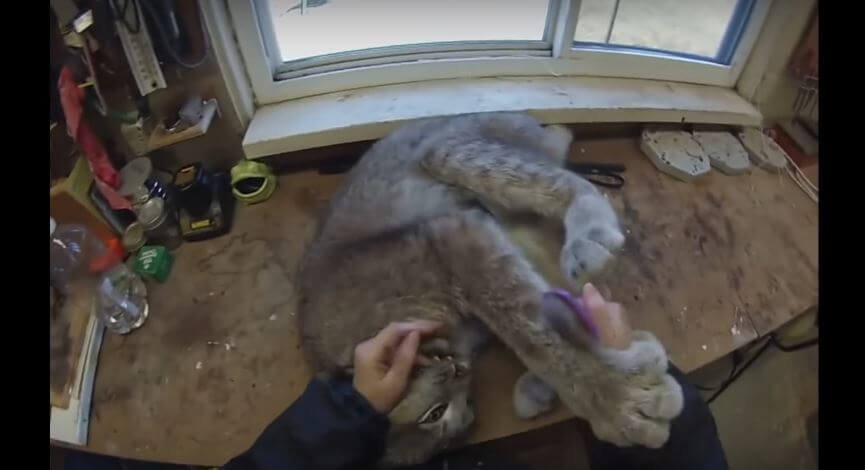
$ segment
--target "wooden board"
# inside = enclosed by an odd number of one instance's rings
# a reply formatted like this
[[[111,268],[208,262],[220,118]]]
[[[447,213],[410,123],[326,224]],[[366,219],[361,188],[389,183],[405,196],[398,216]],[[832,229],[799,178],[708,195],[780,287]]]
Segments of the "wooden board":
[[[61,442],[71,444],[86,445],[88,437],[90,410],[92,395],[93,384],[98,363],[98,359],[105,328],[95,316],[91,315],[88,319],[84,343],[78,362],[76,377],[77,381],[72,388],[67,408],[52,407],[50,414],[50,437],[53,442]]]
[[[79,368],[79,359],[84,344],[88,322],[91,315],[92,302],[95,285],[88,282],[78,282],[69,286],[69,294],[61,302],[52,314],[50,326],[50,402],[52,407],[65,408],[69,406],[71,392],[75,385],[76,372]]]
[[[94,181],[85,158],[79,156],[69,176],[57,184],[50,188],[50,215],[60,224],[81,224],[102,239],[116,236],[96,207],[90,199],[89,192]]]
[[[655,170],[647,160],[634,158],[637,144],[630,139],[607,139],[576,144],[572,156],[578,160],[621,162],[627,165],[625,189],[608,193],[626,231],[626,246],[609,273],[596,283],[627,307],[635,327],[652,330],[665,345],[679,367],[687,372],[706,364],[751,340],[754,334],[764,335],[817,303],[817,206],[785,175],[773,174],[757,169],[746,175],[728,176],[716,171],[693,183],[679,182]]]
[[[232,233],[214,240],[181,245],[171,276],[165,285],[148,284],[152,313],[142,328],[125,337],[106,335],[95,385],[88,451],[149,460],[214,466],[247,449],[261,431],[301,393],[310,377],[296,333],[292,289],[296,263],[313,232],[318,214],[343,177],[301,173],[281,177],[279,189],[268,203],[239,208]],[[749,175],[726,176],[714,171],[696,183],[682,183],[655,170],[639,149],[637,136],[574,144],[572,155],[576,160],[624,162],[627,166],[625,189],[607,191],[627,230],[627,245],[608,275],[596,282],[602,290],[626,306],[636,327],[653,331],[667,347],[674,362],[688,372],[769,331],[817,302],[817,208],[787,177],[756,170]],[[478,410],[472,443],[514,434],[571,417],[562,407],[538,420],[520,421],[511,410],[512,385],[524,368],[509,351],[495,346],[481,356],[476,368],[475,399]]]

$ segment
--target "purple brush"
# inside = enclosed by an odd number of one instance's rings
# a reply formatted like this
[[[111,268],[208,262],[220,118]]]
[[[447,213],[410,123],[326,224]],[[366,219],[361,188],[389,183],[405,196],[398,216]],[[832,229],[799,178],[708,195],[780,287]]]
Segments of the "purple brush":
[[[558,298],[562,301],[574,312],[575,316],[592,337],[599,340],[599,329],[592,316],[582,299],[578,297],[574,297],[569,291],[558,288],[554,288],[544,294],[544,296],[550,296]]]

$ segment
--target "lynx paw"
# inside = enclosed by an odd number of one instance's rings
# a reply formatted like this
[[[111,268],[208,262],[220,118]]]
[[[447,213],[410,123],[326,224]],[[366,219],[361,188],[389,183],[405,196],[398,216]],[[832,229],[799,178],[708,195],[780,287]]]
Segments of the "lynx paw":
[[[620,446],[639,444],[651,448],[659,448],[668,440],[670,421],[681,413],[683,406],[683,394],[680,386],[673,377],[666,373],[667,358],[663,348],[654,336],[646,332],[635,332],[632,346],[625,351],[613,350],[598,351],[601,360],[610,366],[609,373],[590,383],[582,383],[574,386],[573,393],[584,396],[580,401],[586,404],[585,411],[593,431],[598,438]],[[591,397],[587,404],[585,397]]]
[[[624,237],[615,229],[604,229],[609,230],[611,234],[597,237],[591,230],[586,237],[575,237],[567,241],[560,254],[560,265],[565,276],[575,282],[601,270],[613,256],[613,252],[624,244]]]
[[[528,419],[533,418],[551,409],[556,395],[555,391],[530,372],[525,372],[517,381],[514,388],[513,401],[514,407],[517,415],[524,419]]]
[[[614,413],[604,417],[588,418],[593,432],[600,439],[624,447],[636,444],[655,449],[662,447],[669,438],[670,422],[681,412],[683,401],[681,386],[670,376],[665,374],[655,384],[638,386],[625,386],[625,397]]]
[[[566,240],[560,256],[560,265],[565,276],[575,281],[580,278],[600,271],[611,258],[613,253],[624,245],[625,238],[621,231],[616,214],[607,198],[595,190],[576,198],[564,217]],[[592,187],[589,182],[584,183]]]

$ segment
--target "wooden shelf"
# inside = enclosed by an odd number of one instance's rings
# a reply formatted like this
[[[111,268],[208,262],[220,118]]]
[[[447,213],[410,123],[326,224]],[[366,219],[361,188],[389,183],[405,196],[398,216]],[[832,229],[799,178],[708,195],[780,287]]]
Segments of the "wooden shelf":
[[[150,135],[148,147],[148,151],[151,151],[204,135],[207,132],[214,117],[218,112],[218,104],[216,99],[213,98],[204,102],[201,120],[195,125],[181,131],[172,133],[167,132],[163,124],[158,125]]]

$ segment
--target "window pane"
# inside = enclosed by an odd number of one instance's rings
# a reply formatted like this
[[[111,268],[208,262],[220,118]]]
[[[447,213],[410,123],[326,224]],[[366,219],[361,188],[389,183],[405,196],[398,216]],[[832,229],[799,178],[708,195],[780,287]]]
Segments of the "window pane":
[[[548,0],[307,0],[303,14],[300,0],[270,0],[271,15],[278,44],[283,61],[347,51],[389,46],[435,42],[519,40],[542,40],[546,21]]]
[[[718,53],[737,4],[738,0],[620,0],[616,12],[616,0],[582,0],[574,39],[577,42],[608,43],[613,45],[642,47],[714,58]]]

